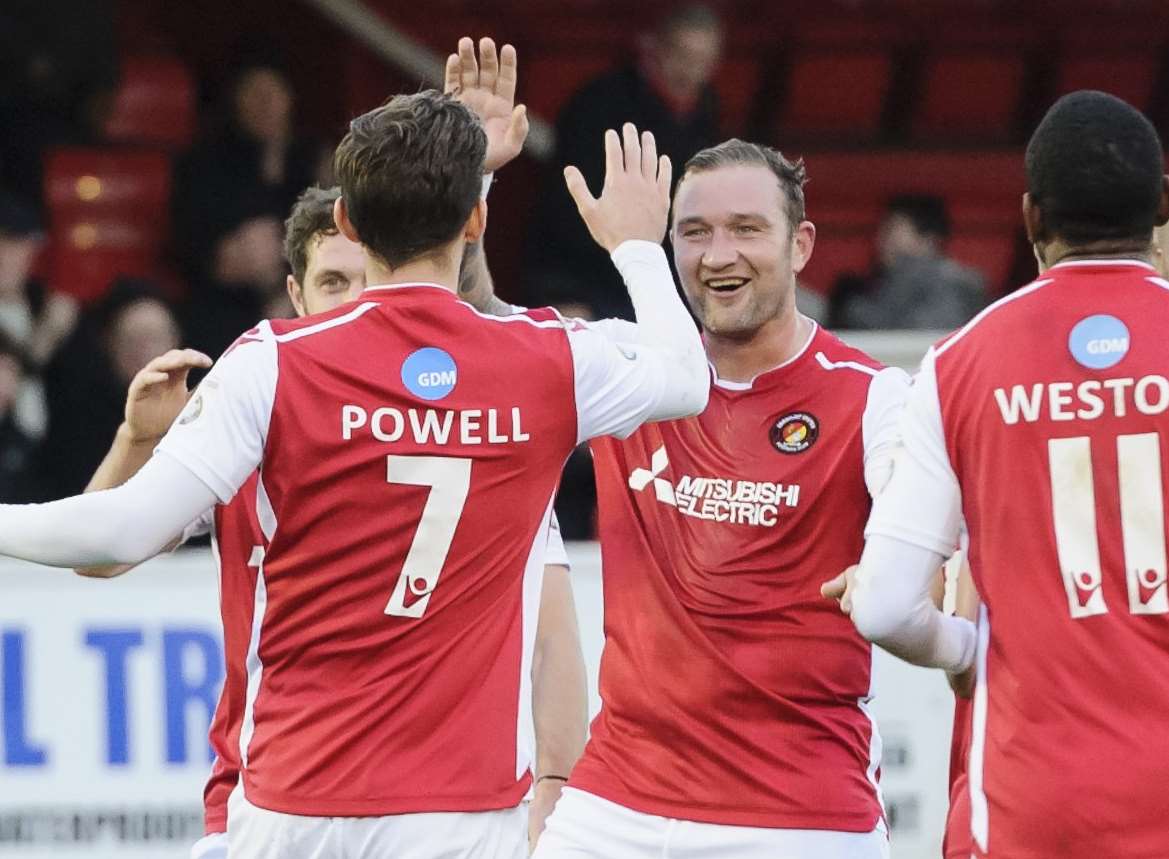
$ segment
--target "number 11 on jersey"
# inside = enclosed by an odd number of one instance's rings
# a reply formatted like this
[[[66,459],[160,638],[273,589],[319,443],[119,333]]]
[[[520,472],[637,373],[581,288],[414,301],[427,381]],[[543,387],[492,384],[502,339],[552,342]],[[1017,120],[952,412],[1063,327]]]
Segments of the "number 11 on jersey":
[[[470,489],[471,460],[467,458],[389,455],[387,459],[387,483],[430,487],[430,491],[412,542],[394,589],[384,611],[388,615],[412,618],[421,618],[437,585]],[[406,605],[407,592],[415,600]]]
[[[1169,613],[1169,574],[1167,570],[1160,440],[1158,433],[1121,435],[1116,438],[1121,516],[1121,529],[1130,613],[1141,615]],[[1058,556],[1072,618],[1084,618],[1107,613],[1099,548],[1097,543],[1096,496],[1094,488],[1090,438],[1084,437],[1049,439],[1048,447],[1054,526]]]

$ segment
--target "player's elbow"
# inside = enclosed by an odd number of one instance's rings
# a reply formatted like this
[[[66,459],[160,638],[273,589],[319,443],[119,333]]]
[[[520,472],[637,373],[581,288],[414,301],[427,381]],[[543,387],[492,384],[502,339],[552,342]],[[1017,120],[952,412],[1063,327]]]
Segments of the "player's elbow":
[[[77,567],[73,569],[74,573],[82,577],[97,579],[108,579],[116,577],[122,574],[128,570],[131,566],[124,564],[111,564],[107,565],[102,565],[86,567]]]
[[[896,612],[895,608],[876,599],[872,590],[859,589],[853,594],[852,603],[851,618],[860,635],[872,643],[883,646],[895,639],[901,627],[901,616]]]

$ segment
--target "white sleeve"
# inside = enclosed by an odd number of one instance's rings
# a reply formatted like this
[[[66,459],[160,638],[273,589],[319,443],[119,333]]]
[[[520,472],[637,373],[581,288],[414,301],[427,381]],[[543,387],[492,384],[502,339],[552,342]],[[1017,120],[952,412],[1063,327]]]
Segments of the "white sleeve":
[[[643,241],[626,241],[613,252],[612,259],[625,280],[637,317],[640,340],[637,344],[613,342],[591,327],[567,331],[573,358],[579,442],[603,435],[626,437],[644,422],[695,416],[705,408],[709,392],[710,376],[699,332],[677,293],[665,254],[659,245]]]
[[[936,382],[935,353],[932,348],[924,358],[920,371],[913,381],[899,425],[900,442],[888,484],[875,499],[866,530],[866,537],[884,535],[949,558],[957,548],[962,521],[960,488],[946,448]]]
[[[228,859],[228,839],[226,833],[213,833],[202,838],[191,847],[190,859]]]
[[[180,536],[175,548],[183,545],[190,540],[210,533],[213,527],[215,507],[211,507],[206,510],[196,519],[188,524]]]
[[[930,593],[931,585],[944,560],[943,555],[893,538],[877,535],[867,541],[852,593],[852,619],[858,630],[865,638],[903,659],[917,665],[940,668],[956,674],[965,670],[973,663],[977,639],[975,626],[964,618],[945,615],[935,607]]]
[[[243,338],[218,361],[196,390],[186,408],[160,442],[158,448],[183,464],[213,490],[221,503],[227,503],[261,462],[275,395],[277,376],[277,343],[267,322],[262,322],[254,335]]]
[[[870,496],[875,499],[886,487],[893,473],[894,459],[900,440],[899,424],[903,413],[910,384],[909,375],[899,368],[886,368],[877,373],[870,383],[866,405],[862,418],[862,431],[864,451],[864,477]]]
[[[545,565],[555,565],[570,568],[570,563],[562,537],[558,520],[553,511],[550,520],[545,558]]]
[[[641,330],[637,323],[618,318],[607,318],[602,320],[588,321],[579,321],[582,325],[599,333],[607,339],[615,343],[634,344],[641,343]]]
[[[154,556],[190,523],[216,502],[215,494],[197,475],[167,455],[154,456],[129,480],[118,488],[84,494],[40,505],[0,505],[0,554],[46,565],[77,568],[113,564],[135,564]]]

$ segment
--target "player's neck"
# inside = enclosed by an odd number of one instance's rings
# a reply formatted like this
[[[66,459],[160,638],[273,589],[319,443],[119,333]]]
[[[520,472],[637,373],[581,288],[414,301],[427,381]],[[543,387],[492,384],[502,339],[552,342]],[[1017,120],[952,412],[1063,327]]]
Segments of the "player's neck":
[[[1115,242],[1101,243],[1085,246],[1075,246],[1056,240],[1043,247],[1043,271],[1063,262],[1091,260],[1137,260],[1152,264],[1151,247],[1146,243],[1119,244]]]
[[[458,267],[447,255],[419,257],[393,269],[374,256],[367,254],[365,270],[366,274],[366,282],[368,286],[384,286],[425,283],[439,285],[453,292],[457,292],[458,276]]]
[[[708,358],[713,365],[720,380],[746,383],[763,373],[773,369],[794,358],[807,343],[813,328],[812,321],[797,312],[793,303],[783,314],[766,323],[747,337],[727,337],[707,332],[705,339]]]

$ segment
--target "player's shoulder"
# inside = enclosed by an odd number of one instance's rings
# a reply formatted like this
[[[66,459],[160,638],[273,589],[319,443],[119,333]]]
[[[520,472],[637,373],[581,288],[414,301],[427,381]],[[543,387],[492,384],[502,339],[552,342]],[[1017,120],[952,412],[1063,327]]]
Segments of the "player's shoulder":
[[[886,369],[886,365],[859,348],[849,345],[834,334],[819,326],[809,346],[813,360],[820,369],[830,372],[842,371],[841,377],[857,376],[864,379],[871,379]]]
[[[1013,292],[993,302],[970,319],[966,324],[945,336],[934,344],[933,351],[937,359],[949,353],[960,354],[972,345],[986,338],[1001,339],[1005,329],[1022,324],[1030,325],[1037,310],[1041,312],[1046,300],[1055,293],[1044,289],[1062,277],[1057,271],[1042,276]]]
[[[348,324],[356,321],[379,306],[376,302],[358,299],[340,305],[330,310],[308,316],[292,319],[274,319],[262,321],[257,328],[262,332],[266,329],[268,337],[282,345],[299,341],[307,337],[328,332],[336,332]]]

